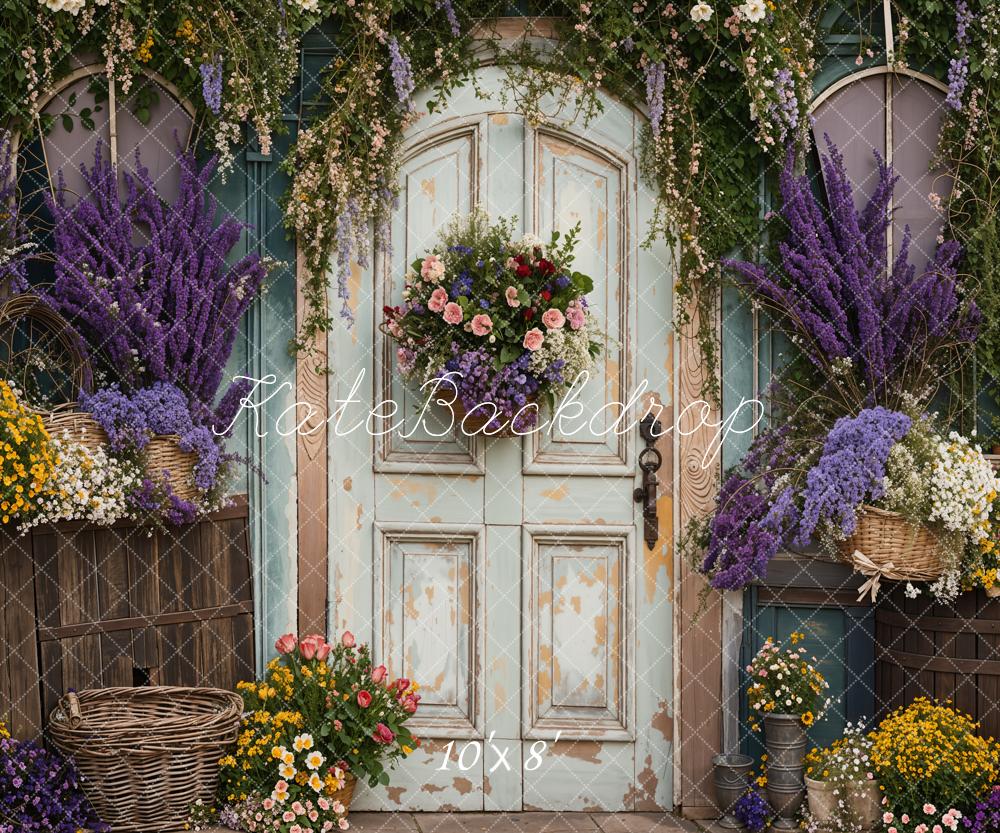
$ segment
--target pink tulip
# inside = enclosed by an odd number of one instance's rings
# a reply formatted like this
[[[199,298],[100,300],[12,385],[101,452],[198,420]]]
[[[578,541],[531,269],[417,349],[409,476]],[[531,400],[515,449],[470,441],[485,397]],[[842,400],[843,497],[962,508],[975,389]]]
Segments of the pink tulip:
[[[297,642],[296,638],[294,634],[288,633],[278,638],[275,644],[275,648],[279,653],[284,654],[291,653],[295,649]]]
[[[304,659],[311,660],[316,656],[316,651],[317,647],[315,642],[312,637],[307,637],[300,642],[299,647],[300,652]]]
[[[399,678],[394,682],[398,692],[402,692],[409,688],[410,684],[409,679],[405,678]]]
[[[342,645],[348,648],[352,648],[355,646],[356,642],[354,635],[349,631],[345,631],[342,637]]]
[[[373,700],[372,695],[366,690],[363,689],[357,692],[357,699],[358,705],[362,708],[368,708]]]
[[[332,646],[324,640],[317,646],[316,657],[319,661],[325,661],[330,653]]]
[[[407,712],[413,714],[417,709],[417,701],[412,697],[406,697],[402,702],[402,708]]]
[[[387,671],[386,667],[384,665],[380,665],[372,669],[371,676],[374,683],[380,683],[386,677]]]
[[[395,738],[394,734],[388,726],[380,722],[377,725],[375,731],[372,735],[372,738],[375,742],[383,744],[389,744],[393,742]]]

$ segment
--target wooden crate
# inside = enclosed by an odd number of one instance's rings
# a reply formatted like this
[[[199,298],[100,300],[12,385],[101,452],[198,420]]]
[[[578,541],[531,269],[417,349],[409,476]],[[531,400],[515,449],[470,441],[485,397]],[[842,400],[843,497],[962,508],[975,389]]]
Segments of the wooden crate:
[[[29,536],[0,538],[0,598],[3,604],[0,622],[0,714],[16,737],[38,737],[49,713],[66,689],[152,684],[233,687],[238,680],[254,677],[254,634],[247,503],[241,496],[232,507],[191,526],[157,532],[125,524],[105,529],[74,523],[36,529]]]
[[[981,734],[1000,738],[1000,599],[988,597],[982,590],[962,593],[953,605],[936,604],[926,593],[915,599],[906,598],[903,586],[898,584],[880,598],[876,614],[876,691],[880,718],[896,707],[907,705],[918,696],[952,701],[957,708],[972,715],[981,725]]]

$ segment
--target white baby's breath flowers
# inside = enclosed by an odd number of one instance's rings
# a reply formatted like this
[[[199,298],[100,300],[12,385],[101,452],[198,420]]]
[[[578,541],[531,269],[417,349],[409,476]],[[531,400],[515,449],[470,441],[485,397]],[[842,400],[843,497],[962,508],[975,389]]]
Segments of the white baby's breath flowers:
[[[110,456],[103,448],[93,450],[64,436],[61,440],[55,437],[52,441],[57,462],[49,482],[51,490],[38,498],[38,511],[25,523],[23,528],[66,520],[80,520],[102,525],[110,525],[129,516],[131,511],[126,497],[141,477],[138,467]]]
[[[979,447],[971,444],[969,440],[952,431],[946,440],[938,442],[938,458],[931,475],[931,511],[929,520],[939,522],[949,531],[967,533],[974,542],[978,542],[988,535],[989,515],[1000,485],[990,464],[983,455]]]
[[[692,7],[690,14],[691,20],[696,23],[708,22],[711,18],[713,14],[713,10],[711,6],[704,2],[700,2]]]

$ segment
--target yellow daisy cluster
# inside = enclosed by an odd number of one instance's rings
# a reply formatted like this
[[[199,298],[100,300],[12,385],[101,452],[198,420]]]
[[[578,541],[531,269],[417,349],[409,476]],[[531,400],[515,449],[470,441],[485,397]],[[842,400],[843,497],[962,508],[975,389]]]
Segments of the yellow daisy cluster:
[[[871,758],[883,786],[887,791],[905,794],[910,791],[926,796],[957,795],[979,795],[996,783],[1000,767],[1000,749],[993,739],[977,736],[978,724],[970,717],[945,704],[938,704],[921,696],[907,707],[898,709],[883,721],[874,735]]]
[[[57,462],[57,458],[40,416],[19,401],[16,390],[6,382],[0,380],[0,453],[2,457],[0,464],[0,521],[6,525],[13,519],[30,514],[36,507],[38,498],[48,486]]]
[[[251,792],[259,771],[270,770],[273,766],[271,759],[273,749],[282,744],[289,735],[302,728],[305,719],[300,712],[288,710],[268,711],[263,708],[246,712],[242,720],[235,751],[219,760],[222,781],[228,801],[244,800]],[[236,689],[246,698],[251,688],[258,689],[257,683],[239,682]]]
[[[9,731],[3,721],[0,721],[0,739],[9,739],[10,735]]]

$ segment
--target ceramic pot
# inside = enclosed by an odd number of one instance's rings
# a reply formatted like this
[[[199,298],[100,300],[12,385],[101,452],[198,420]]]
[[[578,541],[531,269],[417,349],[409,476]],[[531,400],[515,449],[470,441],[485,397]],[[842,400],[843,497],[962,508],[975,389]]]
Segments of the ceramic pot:
[[[822,824],[830,822],[836,812],[841,795],[845,796],[851,812],[864,829],[872,829],[880,818],[881,794],[877,781],[869,780],[837,786],[830,782],[819,781],[805,777],[808,794],[808,803],[810,814],[815,821]]]
[[[748,788],[748,776],[755,763],[750,756],[739,754],[719,754],[712,759],[714,770],[714,781],[718,805],[724,814],[719,823],[721,828],[739,830],[745,829],[732,813],[733,807]]]
[[[767,798],[776,815],[771,827],[777,830],[795,830],[798,826],[796,818],[805,797],[804,766],[803,761],[806,751],[807,741],[805,728],[799,716],[787,714],[768,714],[763,717],[766,750],[768,754],[767,769]]]

